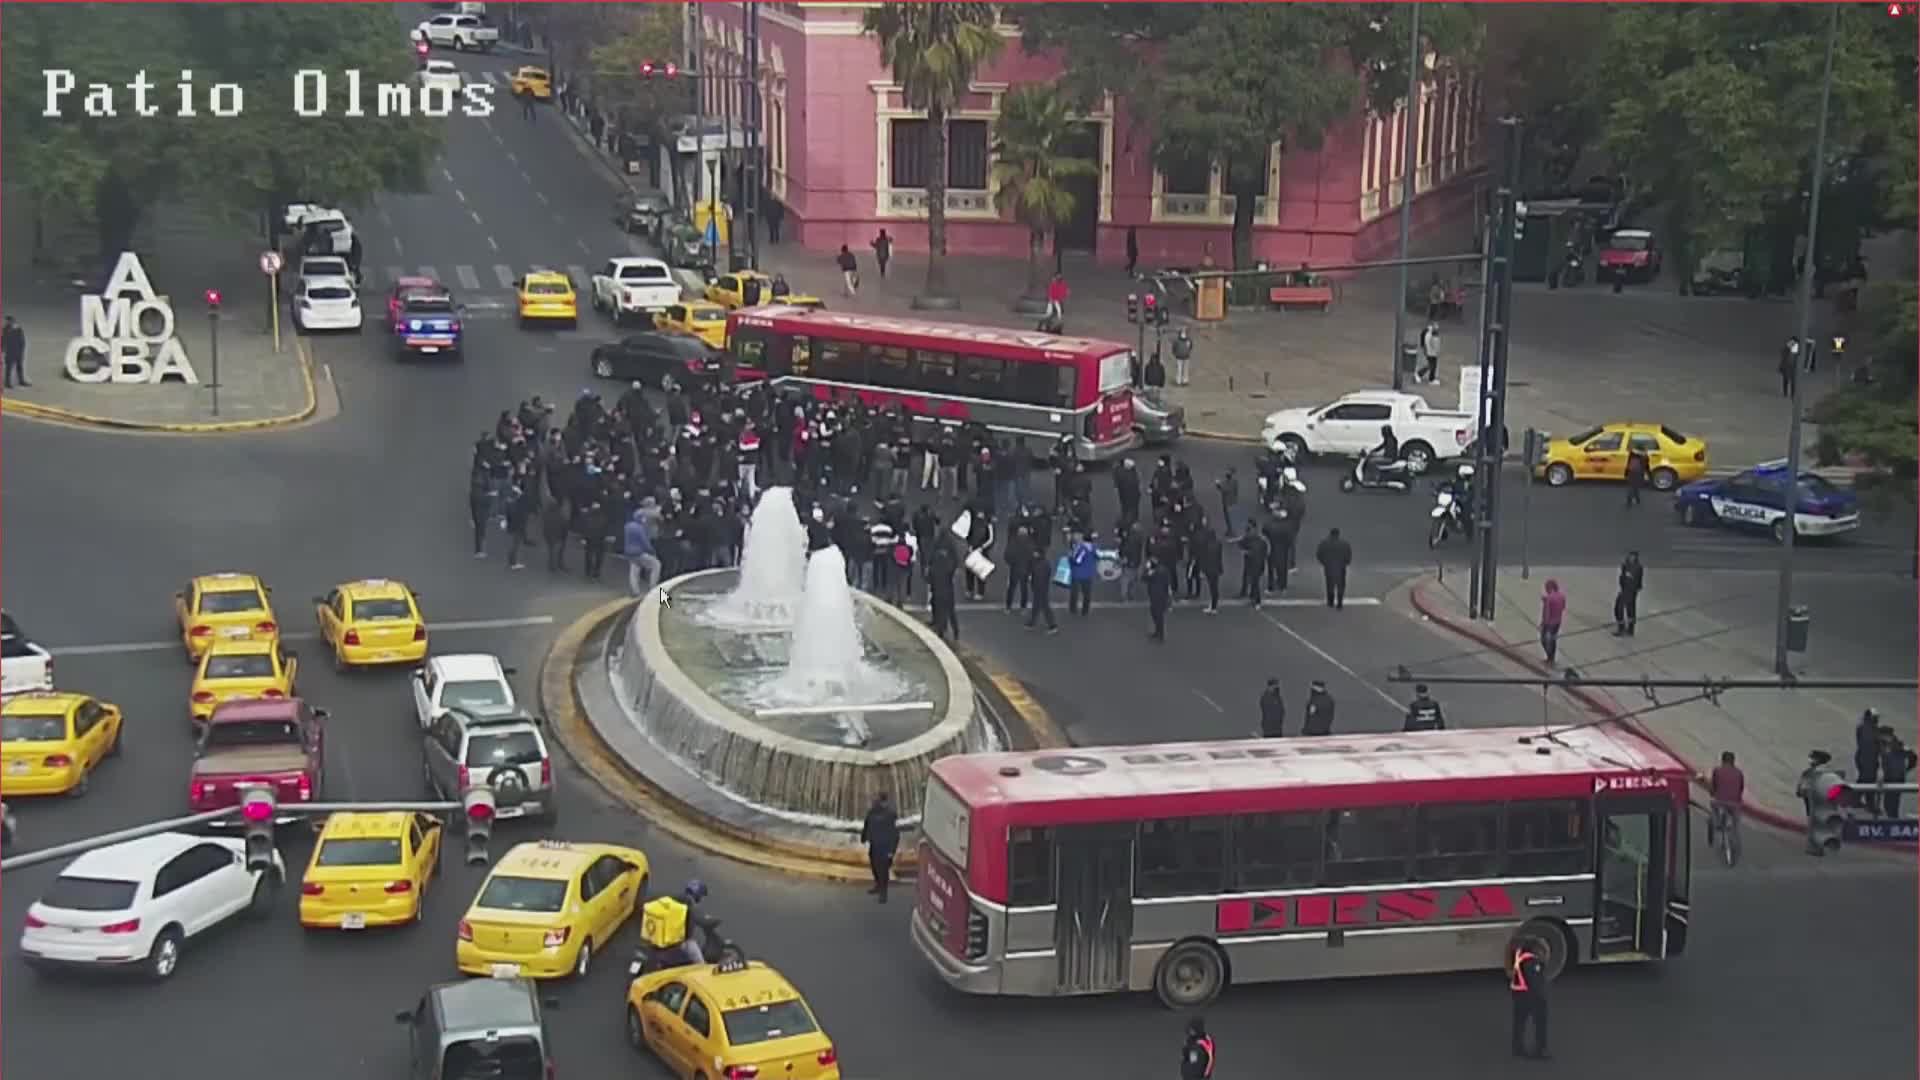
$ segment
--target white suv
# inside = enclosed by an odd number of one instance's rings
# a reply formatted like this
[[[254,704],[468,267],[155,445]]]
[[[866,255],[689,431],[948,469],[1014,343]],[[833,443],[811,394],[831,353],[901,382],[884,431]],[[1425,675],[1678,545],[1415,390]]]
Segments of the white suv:
[[[592,277],[591,286],[593,307],[612,315],[616,323],[631,315],[652,315],[682,301],[681,290],[665,261],[644,257],[619,257],[610,259]]]
[[[533,817],[550,825],[557,817],[553,760],[541,730],[544,721],[515,707],[445,709],[428,727],[423,742],[423,769],[427,790],[432,798],[459,801],[471,790],[483,786],[492,789],[498,819]]]

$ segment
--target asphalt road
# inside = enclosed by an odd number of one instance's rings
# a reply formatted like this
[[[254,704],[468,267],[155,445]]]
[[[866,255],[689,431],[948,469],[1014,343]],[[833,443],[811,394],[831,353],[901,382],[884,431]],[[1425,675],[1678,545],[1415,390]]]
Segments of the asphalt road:
[[[0,480],[6,510],[6,605],[58,654],[60,681],[119,703],[128,713],[128,754],[108,765],[87,797],[18,807],[26,845],[50,844],[180,812],[190,751],[183,711],[189,673],[170,641],[169,596],[190,574],[234,567],[266,576],[290,632],[311,628],[306,598],[343,579],[382,574],[413,583],[436,624],[436,649],[498,652],[527,691],[552,631],[608,590],[468,558],[462,485],[470,441],[498,410],[535,391],[566,402],[582,383],[591,316],[577,333],[523,333],[507,318],[474,317],[464,365],[396,365],[378,331],[312,343],[341,390],[341,414],[330,422],[276,435],[197,440],[112,437],[18,423],[6,426]],[[1781,839],[1749,834],[1749,861],[1736,873],[1698,869],[1694,947],[1662,972],[1604,971],[1569,978],[1555,1000],[1556,1076],[1616,1078],[1623,1041],[1660,1073],[1791,1075],[1841,1062],[1861,1076],[1913,1075],[1915,893],[1912,864],[1860,851],[1815,864]],[[58,868],[8,873],[0,906],[0,1073],[24,1076],[223,1075],[268,1068],[284,1079],[403,1076],[406,1048],[390,1017],[428,983],[452,977],[453,928],[480,875],[452,864],[420,928],[365,936],[303,935],[286,894],[272,920],[224,932],[191,954],[172,985],[38,979],[22,968],[15,945],[25,909]],[[906,903],[879,908],[852,890],[794,882],[695,855],[655,833],[563,765],[561,837],[635,843],[650,853],[660,883],[705,877],[731,934],[803,986],[840,1048],[849,1080],[1086,1074],[1145,1079],[1171,1073],[1180,1022],[1142,998],[1028,1001],[959,998],[937,983],[906,943]],[[1025,668],[1053,708],[1126,717],[1122,738],[1235,733],[1249,728],[1258,672],[1330,679],[1347,729],[1387,726],[1396,713],[1367,689],[1390,654],[1448,651],[1402,615],[1357,605],[1340,614],[1306,607],[1175,618],[1163,698],[1134,702],[1093,694],[1075,673],[1144,654],[1145,615],[1099,611],[1089,625],[1030,642],[999,613],[963,612],[967,635]],[[1505,1058],[1506,1002],[1497,978],[1402,979],[1234,990],[1208,1016],[1222,1043],[1221,1074],[1329,1077],[1403,1070],[1461,1079],[1538,1074]],[[607,194],[546,113],[532,126],[505,112],[489,125],[457,122],[432,195],[387,200],[361,217],[373,266],[397,238],[400,265],[473,268],[484,285],[494,264],[585,263],[626,246],[603,218]],[[307,654],[301,693],[332,711],[332,774],[354,798],[417,797],[417,750],[402,673],[333,674],[311,641],[292,643]],[[552,1023],[564,1075],[663,1074],[624,1049],[619,1024],[620,971],[606,963],[583,985],[561,987]],[[1377,597],[1388,584],[1401,506],[1367,517],[1356,498],[1351,526],[1362,561],[1352,595]],[[1525,706],[1462,695],[1446,698],[1455,719]],[[1331,484],[1314,474],[1314,526],[1330,523]],[[1195,464],[1245,454],[1192,447]],[[504,824],[501,843],[528,834]]]

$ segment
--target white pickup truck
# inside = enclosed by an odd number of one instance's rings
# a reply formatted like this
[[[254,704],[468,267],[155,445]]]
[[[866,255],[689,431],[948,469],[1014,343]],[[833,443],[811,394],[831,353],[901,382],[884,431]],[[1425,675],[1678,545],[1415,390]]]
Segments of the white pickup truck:
[[[0,613],[0,697],[31,691],[54,689],[54,667],[51,653],[28,638],[10,614]]]
[[[295,250],[305,253],[346,255],[351,252],[354,239],[353,229],[345,214],[337,209],[309,203],[292,203],[286,207],[284,222],[286,231],[293,235]]]
[[[1468,412],[1432,409],[1418,394],[1389,391],[1352,392],[1320,407],[1283,409],[1269,414],[1263,424],[1262,443],[1269,448],[1288,450],[1300,461],[1311,455],[1357,457],[1381,443],[1381,427],[1390,426],[1399,442],[1401,454],[1417,474],[1425,471],[1437,460],[1460,456],[1474,439],[1475,418]]]
[[[485,24],[479,16],[471,14],[446,13],[420,23],[413,33],[414,41],[427,41],[432,47],[453,49],[457,51],[473,51],[490,52],[498,42],[499,33],[497,28]]]
[[[666,263],[659,259],[643,257],[618,257],[607,260],[591,279],[592,304],[596,309],[609,313],[617,323],[631,315],[650,315],[682,301],[681,289]]]

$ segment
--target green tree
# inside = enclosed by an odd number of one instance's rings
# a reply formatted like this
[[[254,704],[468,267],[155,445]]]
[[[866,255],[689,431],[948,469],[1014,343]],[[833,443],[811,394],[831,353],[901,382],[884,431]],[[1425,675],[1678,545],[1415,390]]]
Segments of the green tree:
[[[1523,121],[1523,191],[1549,190],[1576,182],[1575,171],[1586,151],[1598,144],[1605,111],[1593,88],[1609,84],[1601,59],[1611,27],[1612,8],[1602,5],[1531,4],[1491,4],[1477,8],[1481,33],[1478,69],[1482,72],[1483,95],[1492,117],[1517,116]]]
[[[1611,29],[1602,48],[1604,78],[1590,87],[1604,107],[1603,145],[1618,166],[1634,180],[1637,199],[1666,207],[1668,239],[1679,281],[1687,282],[1699,255],[1718,246],[1737,246],[1746,229],[1766,221],[1770,205],[1803,189],[1818,117],[1829,10],[1825,5],[1624,5],[1610,10]],[[1835,54],[1829,133],[1829,160],[1845,159],[1898,129],[1898,56],[1872,18],[1843,11]]]
[[[1849,385],[1825,397],[1809,414],[1821,426],[1816,453],[1824,464],[1838,464],[1843,455],[1856,454],[1900,482],[1886,488],[1903,491],[1909,501],[1913,499],[1917,456],[1914,400],[1917,382],[1916,358],[1920,356],[1920,290],[1913,281],[1876,282],[1863,291],[1857,330],[1847,349],[1850,355],[1866,357],[1866,367],[1873,374],[1871,383]]]
[[[993,156],[996,206],[1030,228],[1026,298],[1041,296],[1042,264],[1047,236],[1076,211],[1076,194],[1067,181],[1099,174],[1098,164],[1070,151],[1078,124],[1070,101],[1052,85],[1030,84],[1015,87],[1003,97],[994,128]]]
[[[1109,92],[1124,97],[1136,121],[1152,135],[1154,156],[1164,166],[1183,161],[1212,161],[1222,166],[1234,209],[1232,240],[1234,264],[1242,269],[1253,264],[1253,224],[1270,146],[1318,148],[1327,130],[1362,106],[1389,112],[1405,94],[1410,12],[1405,4],[1306,5],[1262,4],[1091,3],[1024,5],[1014,9],[1029,53],[1059,51],[1067,63],[1064,85],[1084,101]],[[1472,22],[1458,5],[1422,5],[1422,34],[1428,49],[1463,50],[1476,38]],[[1329,63],[1329,58],[1343,53],[1350,63]]]
[[[680,8],[671,5],[647,4],[622,7],[611,12],[609,39],[591,47],[588,54],[591,79],[600,105],[609,109],[626,129],[647,133],[656,146],[672,144],[672,119],[690,111],[691,77],[666,78],[663,69],[650,76],[641,75],[642,64],[678,64],[684,49],[684,28]]]
[[[927,123],[926,197],[929,258],[923,294],[915,303],[930,307],[954,307],[946,281],[946,200],[949,139],[948,117],[957,100],[967,93],[975,74],[1001,51],[996,5],[988,3],[960,2],[924,3],[890,2],[866,10],[862,28],[877,39],[882,64],[891,71],[910,107],[926,111]]]

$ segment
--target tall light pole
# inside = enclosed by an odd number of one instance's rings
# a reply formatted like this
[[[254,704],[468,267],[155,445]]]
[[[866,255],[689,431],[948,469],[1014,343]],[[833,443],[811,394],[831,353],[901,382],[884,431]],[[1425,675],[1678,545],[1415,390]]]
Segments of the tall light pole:
[[[1790,381],[1786,503],[1780,559],[1776,614],[1775,673],[1783,677],[1789,676],[1789,627],[1793,612],[1793,565],[1803,434],[1800,372],[1793,373]],[[1835,3],[1830,10],[1820,102],[1813,158],[1807,238],[1798,299],[1798,335],[1802,351],[1812,347],[1811,325],[1814,281],[1817,273],[1817,241],[1824,174],[1834,56],[1841,6]],[[1801,357],[1796,355],[1789,362],[1801,364]]]
[[[1414,196],[1414,155],[1419,91],[1424,58],[1422,54],[1420,32],[1421,5],[1416,2],[1411,5],[1412,13],[1408,52],[1408,87],[1404,104],[1405,118],[1401,153],[1403,164],[1401,202],[1399,210],[1399,253],[1398,294],[1396,299],[1391,360],[1392,386],[1396,391],[1403,390],[1405,381],[1402,359],[1405,343],[1405,320],[1409,282],[1409,267],[1404,261],[1409,257],[1411,204]]]

